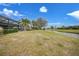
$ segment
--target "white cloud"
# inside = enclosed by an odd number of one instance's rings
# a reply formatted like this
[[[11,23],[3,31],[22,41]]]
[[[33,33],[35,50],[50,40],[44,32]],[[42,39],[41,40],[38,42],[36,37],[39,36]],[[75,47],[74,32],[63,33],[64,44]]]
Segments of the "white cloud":
[[[0,5],[5,6],[10,6],[10,4],[8,3],[0,3]]]
[[[14,16],[24,16],[21,14],[17,11],[15,11],[14,14]]]
[[[7,16],[25,16],[21,14],[17,11],[15,11],[5,8],[1,11],[0,10],[0,14],[3,14]]]
[[[22,4],[20,3],[0,3],[0,5],[5,6],[9,6],[17,4],[19,6]]]
[[[49,23],[49,25],[60,25],[62,23],[59,22],[55,22],[57,23]]]
[[[44,6],[43,5],[40,9],[40,12],[47,12],[49,10]]]
[[[10,16],[14,13],[13,12],[12,10],[7,10],[9,9],[4,8],[2,12],[4,14],[8,16]]]
[[[73,17],[79,19],[79,10],[75,11],[72,12],[67,14],[68,15]]]
[[[48,27],[53,26],[59,27],[65,24],[58,22],[54,22],[56,23],[48,23]]]

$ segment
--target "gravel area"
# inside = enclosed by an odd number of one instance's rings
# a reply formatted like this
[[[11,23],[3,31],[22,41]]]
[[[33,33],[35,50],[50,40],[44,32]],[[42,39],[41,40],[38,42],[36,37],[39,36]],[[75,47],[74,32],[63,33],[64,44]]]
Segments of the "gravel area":
[[[66,36],[75,38],[79,39],[79,34],[70,33],[60,32],[55,31],[53,32],[58,33]]]

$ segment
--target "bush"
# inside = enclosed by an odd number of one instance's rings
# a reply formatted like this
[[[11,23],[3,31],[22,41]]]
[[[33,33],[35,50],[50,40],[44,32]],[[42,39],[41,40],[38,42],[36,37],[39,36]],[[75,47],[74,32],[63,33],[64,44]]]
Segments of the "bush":
[[[10,29],[4,29],[4,34],[12,33],[17,32],[18,32],[18,29],[17,28],[14,28]]]

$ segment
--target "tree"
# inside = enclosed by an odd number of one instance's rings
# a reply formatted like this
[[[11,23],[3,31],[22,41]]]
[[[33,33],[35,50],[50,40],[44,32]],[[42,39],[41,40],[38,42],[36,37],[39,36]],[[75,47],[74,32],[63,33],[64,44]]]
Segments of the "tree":
[[[34,20],[32,21],[33,29],[41,29],[45,28],[45,27],[47,24],[47,20],[44,19],[40,17],[41,18],[39,18],[36,20]]]
[[[52,26],[49,28],[54,29],[54,27]]]
[[[37,25],[39,29],[40,29],[44,28],[47,24],[47,20],[43,18],[41,18],[41,17],[37,19],[36,22]]]
[[[32,22],[32,29],[38,29],[38,26],[36,21],[34,19]]]
[[[26,18],[24,18],[20,20],[22,21],[20,23],[22,24],[23,28],[23,30],[27,30],[29,26],[30,22],[31,21]]]

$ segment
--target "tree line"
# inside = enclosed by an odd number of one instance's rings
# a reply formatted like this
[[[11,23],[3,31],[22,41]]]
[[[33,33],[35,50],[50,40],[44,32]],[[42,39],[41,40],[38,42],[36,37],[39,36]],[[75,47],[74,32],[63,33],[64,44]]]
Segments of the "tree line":
[[[54,29],[79,29],[79,25],[75,25],[71,26],[66,26],[56,27],[52,26],[49,28]]]
[[[60,29],[79,29],[79,25],[76,25],[72,26],[64,26],[57,28]]]

